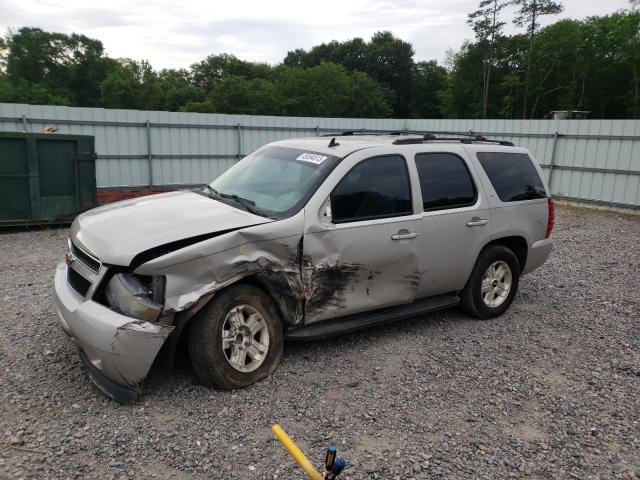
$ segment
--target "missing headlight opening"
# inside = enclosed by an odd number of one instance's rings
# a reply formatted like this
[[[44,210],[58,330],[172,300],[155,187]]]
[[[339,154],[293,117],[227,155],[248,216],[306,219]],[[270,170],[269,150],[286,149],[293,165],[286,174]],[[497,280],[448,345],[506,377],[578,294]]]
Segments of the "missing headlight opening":
[[[156,321],[160,314],[162,309],[162,302],[164,294],[164,277],[160,276],[150,277],[137,275],[126,273],[120,273],[113,276],[106,287],[105,294],[109,307],[118,312],[131,317],[151,322]]]

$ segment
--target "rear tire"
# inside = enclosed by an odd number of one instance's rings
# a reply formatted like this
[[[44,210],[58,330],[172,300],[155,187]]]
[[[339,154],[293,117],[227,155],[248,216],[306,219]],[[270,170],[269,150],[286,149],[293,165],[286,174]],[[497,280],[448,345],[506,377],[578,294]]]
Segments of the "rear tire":
[[[513,301],[519,284],[520,268],[516,255],[508,248],[498,245],[490,245],[481,252],[478,258],[461,296],[460,308],[466,313],[481,319],[487,319],[502,315],[509,307]]]
[[[228,390],[246,387],[268,376],[275,370],[281,359],[283,351],[283,333],[282,324],[270,298],[261,289],[248,285],[234,285],[215,295],[210,303],[199,312],[194,319],[189,332],[189,355],[196,375],[202,384]]]

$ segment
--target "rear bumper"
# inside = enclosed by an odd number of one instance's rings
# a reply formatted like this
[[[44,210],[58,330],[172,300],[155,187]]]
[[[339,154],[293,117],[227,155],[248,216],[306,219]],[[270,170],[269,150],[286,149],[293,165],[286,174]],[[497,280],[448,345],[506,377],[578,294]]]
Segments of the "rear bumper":
[[[533,243],[529,250],[525,267],[522,274],[527,274],[534,270],[546,262],[553,248],[553,242],[551,238],[547,238]]]
[[[174,327],[147,322],[119,314],[96,302],[82,298],[70,288],[66,280],[66,265],[61,263],[56,270],[54,292],[55,309],[58,321],[65,331],[79,347],[81,357],[96,385],[109,396],[123,403],[130,403],[137,399],[142,391],[142,384],[157,354]]]

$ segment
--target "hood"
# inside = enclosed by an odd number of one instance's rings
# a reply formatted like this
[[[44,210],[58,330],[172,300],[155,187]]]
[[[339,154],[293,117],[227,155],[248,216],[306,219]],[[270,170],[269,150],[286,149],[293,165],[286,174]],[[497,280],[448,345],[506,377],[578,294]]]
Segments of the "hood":
[[[96,208],[79,215],[72,224],[71,235],[73,240],[104,263],[124,266],[129,264],[136,255],[152,248],[198,236],[247,227],[272,221],[271,219],[255,215],[226,204],[189,191],[177,191],[141,197],[111,204]]]

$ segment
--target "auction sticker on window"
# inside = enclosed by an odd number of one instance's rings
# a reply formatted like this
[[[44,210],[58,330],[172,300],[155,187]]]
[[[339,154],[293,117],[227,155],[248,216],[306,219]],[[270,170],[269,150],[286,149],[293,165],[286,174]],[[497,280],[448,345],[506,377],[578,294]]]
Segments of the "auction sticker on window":
[[[329,157],[318,154],[310,153],[304,153],[302,154],[296,158],[296,160],[310,162],[318,165],[323,163],[323,162]]]

